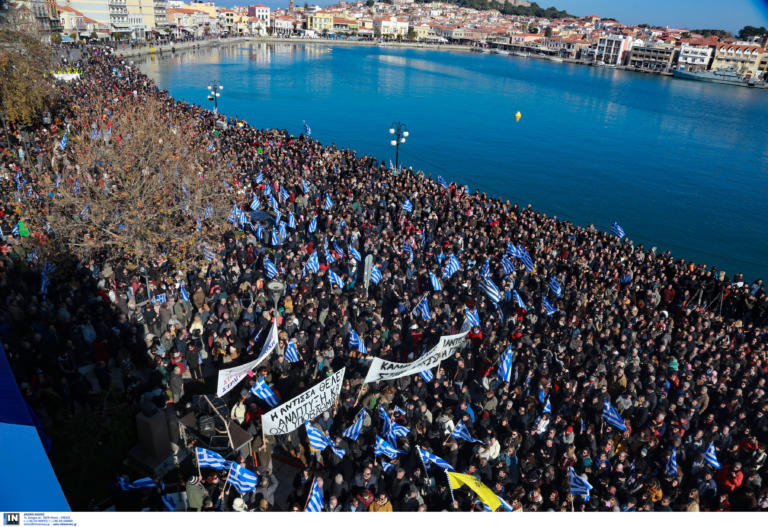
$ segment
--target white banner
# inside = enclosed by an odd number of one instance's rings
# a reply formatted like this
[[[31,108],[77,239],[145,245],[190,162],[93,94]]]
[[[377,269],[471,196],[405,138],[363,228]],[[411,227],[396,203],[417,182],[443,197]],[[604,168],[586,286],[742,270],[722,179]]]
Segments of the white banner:
[[[227,393],[239,383],[250,371],[258,366],[269,355],[271,351],[277,347],[278,334],[277,333],[277,319],[275,318],[272,325],[261,353],[256,359],[248,363],[228,369],[218,371],[217,390],[217,396],[221,397]],[[257,340],[261,331],[256,336]]]
[[[305,420],[311,420],[332,407],[339,395],[344,377],[345,367],[304,392],[267,413],[262,416],[262,425],[267,435],[277,435],[288,434],[303,425]]]
[[[392,380],[433,368],[444,358],[450,357],[454,351],[462,346],[468,332],[465,332],[454,335],[446,336],[441,337],[439,343],[425,354],[415,361],[408,363],[398,363],[385,360],[378,358],[374,358],[364,381],[365,383],[374,382],[382,380]]]

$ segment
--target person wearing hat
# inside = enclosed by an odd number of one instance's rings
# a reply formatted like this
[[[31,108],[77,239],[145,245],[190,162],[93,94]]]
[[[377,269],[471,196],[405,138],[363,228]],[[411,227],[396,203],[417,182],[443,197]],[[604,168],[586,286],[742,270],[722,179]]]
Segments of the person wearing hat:
[[[240,497],[236,497],[238,498],[235,498],[232,504],[232,510],[236,512],[248,512],[248,508],[245,503],[243,499]]]
[[[200,482],[198,476],[193,475],[188,478],[185,488],[188,502],[188,510],[199,511],[203,508],[205,499],[210,499],[206,490]]]

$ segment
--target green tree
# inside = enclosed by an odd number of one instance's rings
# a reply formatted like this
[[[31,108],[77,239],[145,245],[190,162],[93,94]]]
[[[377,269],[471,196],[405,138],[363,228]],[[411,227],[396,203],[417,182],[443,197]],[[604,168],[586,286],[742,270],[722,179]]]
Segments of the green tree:
[[[746,39],[757,36],[761,36],[765,35],[768,31],[765,27],[761,26],[762,27],[744,26],[739,32],[737,36],[740,39]]]
[[[61,33],[57,32],[53,32],[51,35],[50,40],[51,38],[51,43],[56,44],[60,44],[62,40],[62,38]]]
[[[416,39],[416,33],[414,29],[410,27],[407,36],[407,40],[410,41],[415,41]]]
[[[545,27],[545,36],[547,37],[551,37],[553,32],[552,31],[551,27],[547,27],[546,29]]]
[[[374,6],[375,2],[374,0],[367,0],[365,5],[370,8]]]

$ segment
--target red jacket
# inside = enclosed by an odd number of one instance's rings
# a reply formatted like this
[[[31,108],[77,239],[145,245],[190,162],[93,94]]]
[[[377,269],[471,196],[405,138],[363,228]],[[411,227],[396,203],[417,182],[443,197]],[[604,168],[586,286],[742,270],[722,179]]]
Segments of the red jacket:
[[[727,492],[733,492],[736,488],[740,487],[743,482],[744,476],[741,471],[737,471],[735,475],[731,475],[731,465],[725,465],[716,473],[716,481],[721,488]]]

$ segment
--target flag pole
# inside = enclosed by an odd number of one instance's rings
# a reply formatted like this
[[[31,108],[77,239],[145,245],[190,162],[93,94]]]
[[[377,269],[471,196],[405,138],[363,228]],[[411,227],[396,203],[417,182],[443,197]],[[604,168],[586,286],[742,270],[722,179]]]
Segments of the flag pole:
[[[306,500],[305,503],[304,510],[305,512],[311,497],[312,491],[312,490],[314,487],[317,477],[318,476],[315,476]]]
[[[362,394],[363,389],[364,389],[366,384],[364,380],[361,383],[360,389],[359,389],[357,397],[355,401],[354,407],[356,407],[358,405],[360,398]]]
[[[196,449],[196,455],[197,467],[198,471],[199,479],[202,485],[202,475],[199,460],[199,453]]]

